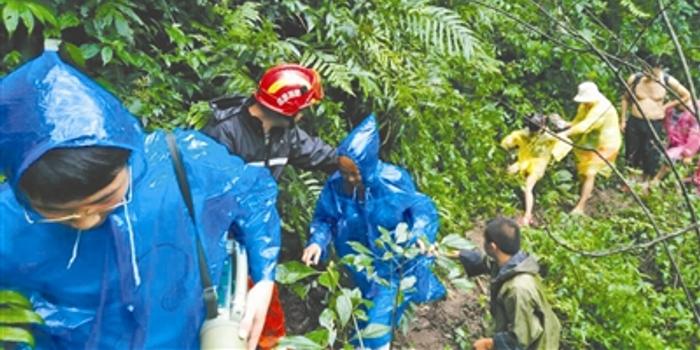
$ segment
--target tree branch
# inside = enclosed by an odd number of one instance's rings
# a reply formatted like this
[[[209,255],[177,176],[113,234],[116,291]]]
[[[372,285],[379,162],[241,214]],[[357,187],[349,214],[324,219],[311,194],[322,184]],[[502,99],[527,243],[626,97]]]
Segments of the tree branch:
[[[544,221],[545,223],[544,229],[548,235],[560,246],[570,251],[583,256],[595,258],[610,256],[636,250],[646,249],[652,247],[657,244],[682,235],[693,230],[699,226],[697,224],[693,224],[672,233],[664,235],[643,243],[633,244],[627,246],[603,250],[597,251],[586,251],[575,248],[569,244],[554,235],[549,228],[549,224],[544,216],[540,216],[536,216]]]
[[[668,17],[665,9],[663,6],[662,0],[657,0],[665,23],[673,42],[676,49],[677,53],[680,58],[683,69],[690,89],[692,105],[690,110],[694,115],[700,125],[700,115],[698,112],[698,106],[696,98],[696,93],[692,77],[690,73],[684,53],[673,28]],[[700,235],[700,231],[698,234]]]

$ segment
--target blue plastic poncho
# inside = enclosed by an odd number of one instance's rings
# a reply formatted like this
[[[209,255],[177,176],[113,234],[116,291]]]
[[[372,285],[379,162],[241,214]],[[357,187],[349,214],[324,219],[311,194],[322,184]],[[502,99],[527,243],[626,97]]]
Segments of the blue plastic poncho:
[[[9,180],[0,187],[0,287],[19,290],[30,295],[35,308],[45,319],[45,325],[34,330],[40,349],[119,349],[166,348],[190,349],[199,347],[199,330],[205,315],[195,242],[196,233],[179,190],[163,131],[145,136],[138,122],[117,99],[86,76],[61,61],[56,52],[47,52],[3,78],[0,84],[0,168]],[[275,207],[277,188],[266,169],[247,166],[216,142],[197,132],[175,131],[192,190],[199,231],[213,281],[218,281],[224,259],[227,232],[231,229],[247,247],[253,281],[273,280],[280,240],[278,216]],[[82,232],[62,224],[31,223],[25,218],[37,215],[17,188],[18,181],[28,166],[54,147],[113,146],[131,150],[131,198],[127,205],[114,210],[101,225]]]
[[[381,162],[379,158],[379,138],[377,124],[374,116],[370,115],[346,137],[338,148],[338,155],[351,158],[359,169],[365,189],[365,200],[357,199],[357,190],[349,194],[343,190],[343,179],[339,172],[334,173],[325,185],[318,201],[311,225],[309,244],[318,243],[325,256],[329,242],[334,239],[336,252],[340,257],[356,253],[347,242],[354,241],[359,242],[370,249],[377,256],[382,256],[385,251],[374,243],[380,236],[379,226],[393,232],[399,223],[406,223],[410,231],[410,237],[406,244],[414,244],[419,237],[423,236],[432,244],[435,240],[439,225],[437,211],[431,199],[417,190],[409,174],[403,169],[397,166]],[[368,312],[368,323],[378,323],[391,326],[393,305],[401,280],[397,265],[377,259],[373,265],[380,277],[390,282],[390,286],[383,285],[369,279],[365,271],[359,272],[349,266],[353,280],[361,290],[364,298],[374,301]],[[403,277],[416,276],[415,290],[406,292],[404,302],[398,306],[398,319],[409,302],[425,302],[442,298],[446,291],[429,268],[434,258],[421,255],[411,260],[402,262]],[[391,333],[378,338],[363,339],[363,345],[372,348],[379,347],[391,341]]]

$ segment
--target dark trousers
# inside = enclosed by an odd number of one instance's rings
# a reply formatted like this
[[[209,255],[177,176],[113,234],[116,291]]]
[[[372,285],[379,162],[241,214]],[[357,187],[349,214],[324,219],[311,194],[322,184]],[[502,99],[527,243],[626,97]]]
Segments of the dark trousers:
[[[660,163],[662,155],[661,151],[654,145],[654,136],[646,120],[634,117],[630,117],[627,122],[625,133],[625,144],[627,164],[632,167],[642,169],[645,175],[649,176],[653,176],[657,173]],[[663,120],[650,121],[657,134],[663,139],[664,135]]]

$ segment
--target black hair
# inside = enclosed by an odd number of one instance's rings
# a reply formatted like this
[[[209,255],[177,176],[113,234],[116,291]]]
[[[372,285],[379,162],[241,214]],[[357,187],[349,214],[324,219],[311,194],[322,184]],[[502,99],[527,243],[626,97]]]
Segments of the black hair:
[[[122,148],[89,146],[90,147],[66,148],[57,148],[49,151],[31,165],[20,178],[19,185],[20,190],[32,200],[50,204],[59,204],[82,199],[94,194],[111,183],[119,172],[125,167],[131,151]]]
[[[655,55],[654,54],[647,56],[645,60],[651,67],[652,68],[662,68],[663,66],[663,57],[659,55]]]
[[[518,225],[512,220],[505,218],[499,217],[488,222],[485,229],[485,239],[487,244],[492,242],[496,244],[500,250],[507,254],[512,255],[516,254],[520,249],[520,230]]]
[[[540,113],[536,113],[526,117],[526,125],[530,132],[537,132],[541,130],[546,126],[548,117]]]

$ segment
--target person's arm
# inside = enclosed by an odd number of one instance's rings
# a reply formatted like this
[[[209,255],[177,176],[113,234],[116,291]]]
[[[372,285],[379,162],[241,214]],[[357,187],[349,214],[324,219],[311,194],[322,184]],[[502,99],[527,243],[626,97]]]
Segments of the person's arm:
[[[501,147],[507,150],[516,147],[520,144],[523,137],[525,133],[524,129],[522,130],[517,130],[512,132],[503,139],[500,144]]]
[[[664,103],[663,109],[665,110],[671,107],[675,108],[676,106],[681,105],[689,105],[690,97],[690,93],[678,80],[671,76],[669,76],[668,80],[668,84],[669,88],[677,94],[678,98],[672,96],[671,100],[665,104]]]
[[[470,250],[464,249],[459,251],[459,259],[464,268],[466,273],[468,277],[473,277],[488,273],[490,269],[490,267],[485,256],[477,249],[472,249]]]
[[[249,258],[250,273],[254,283],[262,281],[275,281],[275,270],[280,247],[280,220],[276,209],[277,187],[266,168],[252,167],[246,167],[237,184],[233,188],[234,194],[241,209],[234,222],[236,238],[244,244]]]
[[[249,261],[249,271],[255,286],[248,292],[246,303],[246,310],[240,324],[239,338],[247,339],[249,350],[255,349],[263,327],[272,295],[275,278],[275,273],[280,247],[280,220],[276,209],[277,187],[267,169],[254,167],[245,167],[237,183],[233,188],[234,194],[241,209],[238,216],[234,220],[235,231],[245,246]]]
[[[622,95],[621,100],[621,105],[620,126],[620,130],[624,131],[626,127],[627,116],[627,112],[629,107],[630,97],[629,93],[625,90]],[[634,85],[635,76],[633,75],[628,77],[627,84],[631,90],[634,88],[633,83]]]
[[[620,126],[620,130],[624,131],[626,127],[627,116],[628,104],[628,97],[626,93],[622,97],[621,101],[621,105]]]
[[[336,150],[318,137],[313,137],[297,126],[291,130],[292,136],[292,140],[289,163],[293,166],[307,170],[320,170],[330,174],[338,168]]]
[[[410,208],[408,212],[411,236],[409,240],[409,244],[412,244],[423,237],[431,244],[435,242],[439,226],[439,216],[436,207],[431,199],[423,194],[417,193],[419,199]]]
[[[585,109],[584,105],[579,106],[576,120],[582,112],[586,115],[579,121],[575,123],[568,129],[560,134],[560,136],[567,137],[585,133],[589,131],[598,123],[604,122],[605,114],[615,107],[609,103],[600,103],[588,110]]]
[[[693,124],[695,125],[691,125],[686,142],[684,146],[683,157],[687,159],[691,158],[700,151],[700,126],[696,123]],[[694,119],[690,122],[695,122]],[[691,118],[695,118],[691,116]]]
[[[302,257],[302,261],[308,265],[314,265],[327,256],[327,247],[332,239],[336,226],[339,214],[336,209],[331,181],[329,180],[325,185],[317,202],[315,211],[310,226],[310,236]]]
[[[544,326],[538,315],[542,313],[535,309],[537,303],[530,289],[515,287],[503,293],[503,300],[508,327],[506,331],[495,333],[493,337],[494,345],[494,350],[505,349],[527,349],[543,335],[544,331]]]

